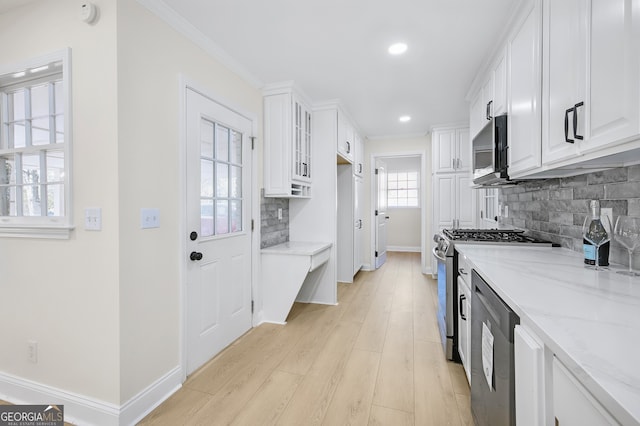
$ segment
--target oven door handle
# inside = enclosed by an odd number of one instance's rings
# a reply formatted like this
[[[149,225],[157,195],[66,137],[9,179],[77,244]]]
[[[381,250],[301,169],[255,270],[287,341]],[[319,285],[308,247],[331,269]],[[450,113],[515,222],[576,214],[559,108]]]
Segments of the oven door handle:
[[[434,249],[433,247],[432,251],[433,255],[439,260],[446,262],[446,256],[442,257],[444,256],[439,255],[435,247]]]

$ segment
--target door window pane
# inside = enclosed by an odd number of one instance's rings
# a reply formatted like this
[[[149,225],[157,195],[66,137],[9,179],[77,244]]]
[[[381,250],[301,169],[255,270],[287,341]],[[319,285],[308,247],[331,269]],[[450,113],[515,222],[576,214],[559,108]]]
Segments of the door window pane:
[[[242,198],[242,168],[237,166],[231,166],[231,170],[230,195],[231,198]]]
[[[242,134],[236,131],[232,131],[231,138],[230,162],[236,164],[242,164]]]
[[[218,125],[216,128],[216,160],[220,161],[229,162],[229,134],[230,132],[228,128]]]
[[[210,158],[214,158],[213,146],[214,136],[214,124],[206,120],[201,120],[201,157]]]
[[[201,200],[201,236],[203,237],[214,236],[214,228],[213,201],[209,199]]]
[[[242,231],[242,202],[239,200],[231,200],[231,232],[238,232]]]
[[[206,160],[202,159],[201,162],[201,197],[213,197],[214,166],[214,162],[210,160]]]
[[[227,164],[219,163],[219,161],[216,165],[216,197],[221,197],[225,198],[229,196],[229,167]]]
[[[229,233],[229,200],[217,200],[216,203],[216,223],[215,223],[217,235]]]

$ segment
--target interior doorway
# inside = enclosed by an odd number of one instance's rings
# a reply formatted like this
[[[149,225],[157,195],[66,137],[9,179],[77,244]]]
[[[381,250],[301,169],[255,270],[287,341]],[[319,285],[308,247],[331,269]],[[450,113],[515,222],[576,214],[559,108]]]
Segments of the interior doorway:
[[[428,273],[425,265],[426,245],[425,233],[428,201],[427,196],[427,182],[424,152],[403,152],[390,154],[373,154],[371,158],[371,164],[375,164],[371,176],[371,191],[372,209],[370,222],[371,226],[371,264],[377,269],[382,263],[380,253],[380,242],[384,241],[385,251],[420,252],[422,261],[422,273]],[[380,200],[384,200],[384,216],[381,215]],[[384,170],[380,170],[381,164]]]

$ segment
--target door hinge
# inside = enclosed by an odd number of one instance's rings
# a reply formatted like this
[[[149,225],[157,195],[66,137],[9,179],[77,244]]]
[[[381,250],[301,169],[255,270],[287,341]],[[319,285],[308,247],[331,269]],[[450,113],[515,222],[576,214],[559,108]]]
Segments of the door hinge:
[[[254,221],[255,220],[251,219],[251,231],[254,231]]]
[[[254,302],[255,301],[251,300],[251,312],[253,315],[254,311]]]
[[[375,170],[375,175],[378,175],[379,172],[377,168]]]
[[[378,251],[375,251],[375,257],[378,257]]]
[[[253,137],[250,137],[251,141],[251,149],[254,150],[255,148],[255,139],[257,138]]]
[[[378,210],[375,210],[375,216],[378,216],[379,213]]]

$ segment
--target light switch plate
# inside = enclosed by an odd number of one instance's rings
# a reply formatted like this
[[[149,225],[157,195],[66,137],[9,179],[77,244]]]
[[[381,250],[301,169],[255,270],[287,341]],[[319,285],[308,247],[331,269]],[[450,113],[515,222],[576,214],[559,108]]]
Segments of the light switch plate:
[[[159,209],[155,208],[141,208],[141,229],[160,228],[160,218]]]
[[[95,208],[85,208],[85,230],[97,231],[101,231],[101,208],[93,207]]]

